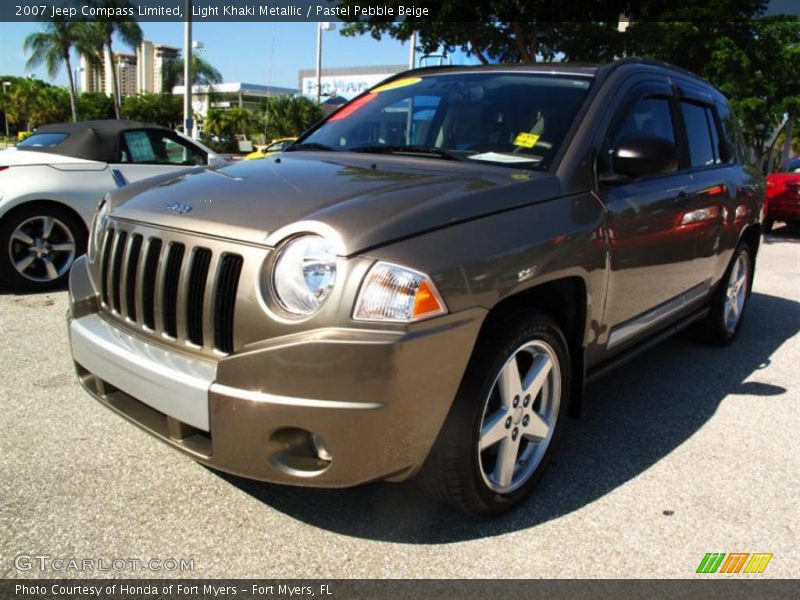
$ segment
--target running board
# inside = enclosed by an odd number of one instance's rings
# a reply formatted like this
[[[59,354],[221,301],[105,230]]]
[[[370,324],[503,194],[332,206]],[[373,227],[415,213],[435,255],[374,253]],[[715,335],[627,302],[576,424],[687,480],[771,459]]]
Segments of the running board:
[[[587,373],[586,380],[587,385],[593,383],[611,371],[625,364],[638,355],[664,341],[694,323],[706,317],[710,311],[710,307],[705,307],[683,318],[662,330],[660,332],[627,350],[606,362],[592,369]]]

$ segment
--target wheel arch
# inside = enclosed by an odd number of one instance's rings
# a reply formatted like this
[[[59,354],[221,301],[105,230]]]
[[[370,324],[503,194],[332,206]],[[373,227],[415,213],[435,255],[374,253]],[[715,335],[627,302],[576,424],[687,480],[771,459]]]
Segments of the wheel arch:
[[[573,377],[571,396],[568,401],[568,409],[570,416],[579,417],[582,401],[585,375],[584,342],[587,326],[588,295],[586,281],[577,274],[541,283],[504,298],[492,307],[483,322],[478,339],[515,313],[536,310],[547,314],[559,325],[566,339],[569,351]]]
[[[759,223],[754,223],[744,228],[740,236],[740,243],[744,242],[748,245],[751,251],[752,258],[751,271],[751,277],[748,286],[748,296],[752,291],[752,285],[755,271],[756,259],[760,246],[762,233],[761,224]]]
[[[38,199],[36,200],[29,200],[17,204],[0,214],[0,222],[3,222],[18,212],[28,209],[33,206],[47,206],[54,207],[67,212],[72,216],[80,223],[83,232],[88,240],[89,229],[82,215],[68,204],[60,201],[47,199]]]

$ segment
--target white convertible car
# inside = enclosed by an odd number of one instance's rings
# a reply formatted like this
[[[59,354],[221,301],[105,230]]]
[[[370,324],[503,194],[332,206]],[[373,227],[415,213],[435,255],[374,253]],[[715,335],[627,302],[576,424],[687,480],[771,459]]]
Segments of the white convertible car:
[[[36,291],[64,285],[72,262],[86,251],[88,229],[98,203],[108,191],[144,179],[202,165],[224,164],[224,159],[202,145],[166,128],[126,120],[110,120],[48,125],[39,128],[15,148],[0,152],[0,281],[13,289]]]

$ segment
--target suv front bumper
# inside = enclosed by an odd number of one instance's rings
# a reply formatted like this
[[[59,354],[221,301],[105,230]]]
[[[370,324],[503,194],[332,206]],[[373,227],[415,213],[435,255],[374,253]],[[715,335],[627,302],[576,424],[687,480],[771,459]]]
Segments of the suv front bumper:
[[[80,382],[96,399],[144,429],[210,467],[251,478],[287,484],[340,488],[380,479],[402,480],[413,474],[424,461],[444,421],[461,380],[485,314],[482,310],[468,311],[415,324],[403,332],[365,329],[317,329],[284,341],[272,340],[256,349],[213,360],[184,353],[120,329],[102,316],[84,259],[77,260],[71,269],[69,331],[73,357]]]

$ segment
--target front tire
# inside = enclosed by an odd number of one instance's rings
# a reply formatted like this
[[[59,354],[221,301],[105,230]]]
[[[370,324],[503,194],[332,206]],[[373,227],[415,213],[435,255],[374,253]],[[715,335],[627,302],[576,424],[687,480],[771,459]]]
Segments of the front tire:
[[[5,216],[0,224],[0,280],[14,290],[27,291],[42,291],[63,286],[67,281],[69,270],[75,259],[86,251],[87,235],[83,222],[70,211],[57,205],[38,203],[20,206]]]
[[[451,506],[476,515],[496,515],[507,511],[527,496],[540,480],[558,440],[570,390],[570,366],[568,349],[564,336],[555,322],[541,313],[517,313],[487,332],[479,341],[448,417],[421,474],[423,481]]]
[[[770,219],[765,219],[762,224],[762,229],[764,234],[769,234],[772,232],[774,225],[774,220]]]

